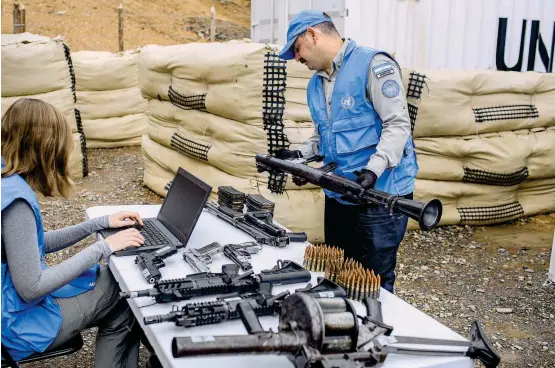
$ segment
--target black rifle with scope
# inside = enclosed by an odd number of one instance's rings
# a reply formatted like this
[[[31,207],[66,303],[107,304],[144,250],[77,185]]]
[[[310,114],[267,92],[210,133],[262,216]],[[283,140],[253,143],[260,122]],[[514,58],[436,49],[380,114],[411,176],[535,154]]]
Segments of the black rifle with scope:
[[[257,154],[255,158],[258,171],[290,173],[294,176],[306,179],[309,183],[342,195],[342,198],[356,204],[365,204],[372,203],[385,206],[392,211],[401,213],[417,221],[422,230],[430,230],[436,227],[441,218],[442,210],[442,204],[437,198],[426,203],[408,199],[373,189],[365,189],[356,182],[329,172],[338,166],[334,163],[329,163],[321,168],[313,168],[307,165],[308,162],[323,159],[320,155],[310,160],[304,159],[283,160],[267,154]]]

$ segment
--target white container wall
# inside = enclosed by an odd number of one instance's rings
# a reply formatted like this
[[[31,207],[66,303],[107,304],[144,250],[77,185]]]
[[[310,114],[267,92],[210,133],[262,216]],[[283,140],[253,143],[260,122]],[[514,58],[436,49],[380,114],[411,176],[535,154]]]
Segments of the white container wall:
[[[540,72],[553,72],[555,48],[555,0],[251,0],[251,37],[253,41],[284,44],[289,20],[302,9],[313,8],[325,11],[331,16],[342,36],[353,38],[360,44],[394,53],[402,67],[463,69],[472,70],[491,69],[521,71],[532,70]]]

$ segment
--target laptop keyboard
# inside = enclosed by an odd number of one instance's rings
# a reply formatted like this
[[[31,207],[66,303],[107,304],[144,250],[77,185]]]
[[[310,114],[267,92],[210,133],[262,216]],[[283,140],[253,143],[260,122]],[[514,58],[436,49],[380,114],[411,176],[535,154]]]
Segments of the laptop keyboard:
[[[157,229],[152,221],[146,220],[145,219],[143,228],[140,231],[145,239],[144,245],[162,245],[171,243],[169,239],[161,232]]]

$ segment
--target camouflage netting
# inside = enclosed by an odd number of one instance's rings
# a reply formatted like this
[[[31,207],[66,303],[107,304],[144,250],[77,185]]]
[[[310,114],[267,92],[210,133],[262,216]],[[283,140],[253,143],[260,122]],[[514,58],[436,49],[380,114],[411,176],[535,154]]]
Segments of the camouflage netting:
[[[140,50],[133,50],[117,53],[90,51],[82,51],[73,53],[73,61],[76,77],[76,84],[77,106],[80,111],[87,142],[88,148],[106,148],[133,145],[140,145],[142,135],[146,134],[147,122],[146,111],[148,107],[147,100],[142,97],[139,87],[138,78],[138,66],[137,61]]]
[[[75,75],[70,50],[62,37],[51,38],[29,33],[20,34],[2,34],[2,84],[1,88],[2,104],[2,115],[16,101],[21,98],[34,98],[43,100],[57,107],[65,116],[72,129],[75,141],[74,149],[71,156],[70,170],[72,177],[79,177],[88,175],[88,167],[85,136],[83,130],[80,113],[75,104]]]

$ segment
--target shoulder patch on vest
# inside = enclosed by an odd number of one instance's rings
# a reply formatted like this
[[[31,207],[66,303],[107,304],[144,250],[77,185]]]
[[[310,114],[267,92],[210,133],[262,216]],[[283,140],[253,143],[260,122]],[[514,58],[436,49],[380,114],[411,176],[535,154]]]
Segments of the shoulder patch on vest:
[[[390,98],[396,97],[399,94],[400,88],[399,84],[396,81],[392,80],[388,80],[383,83],[383,84],[381,89],[383,94],[387,97]]]
[[[394,68],[392,64],[388,62],[386,62],[372,68],[373,71],[375,75],[378,79],[394,73],[395,72]]]

